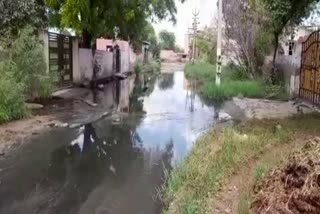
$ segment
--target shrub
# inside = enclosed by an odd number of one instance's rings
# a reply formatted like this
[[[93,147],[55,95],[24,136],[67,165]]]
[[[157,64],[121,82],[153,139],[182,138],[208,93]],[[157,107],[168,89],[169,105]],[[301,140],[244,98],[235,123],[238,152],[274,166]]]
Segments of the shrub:
[[[255,63],[257,64],[258,68],[263,65],[265,58],[272,50],[273,39],[273,35],[271,31],[267,29],[263,29],[263,28],[259,30],[256,37],[254,45],[255,45],[255,52],[256,56]]]
[[[0,46],[2,47],[1,53],[0,64],[0,123],[24,117],[28,114],[25,104],[25,100],[43,97],[48,97],[54,89],[57,76],[56,74],[48,74],[45,60],[43,47],[37,36],[34,33],[32,28],[27,26],[20,31],[19,35],[15,38],[4,36],[1,40]]]
[[[24,101],[25,98],[23,94],[24,90],[24,85],[15,81],[13,77],[6,73],[8,68],[10,70],[15,69],[15,65],[10,63],[6,63],[0,62],[0,75],[1,73],[0,82],[0,123],[7,122],[11,120],[22,118],[26,116],[28,112],[27,111]]]
[[[33,27],[28,26],[21,30],[21,31],[16,39],[11,42],[10,50],[8,50],[9,54],[9,58],[5,60],[13,61],[16,65],[16,69],[14,69],[13,77],[15,81],[24,85],[24,93],[28,99],[33,99],[39,97],[48,97],[54,89],[56,77],[56,74],[47,74],[47,67],[44,56],[44,51],[43,46],[38,38],[34,33]]]
[[[249,80],[250,78],[250,76],[245,67],[237,65],[233,63],[229,63],[227,66],[223,67],[223,69],[222,78],[225,80]]]
[[[289,96],[289,95],[284,85],[275,85],[267,84],[265,88],[267,98],[271,98],[279,100],[288,100]]]

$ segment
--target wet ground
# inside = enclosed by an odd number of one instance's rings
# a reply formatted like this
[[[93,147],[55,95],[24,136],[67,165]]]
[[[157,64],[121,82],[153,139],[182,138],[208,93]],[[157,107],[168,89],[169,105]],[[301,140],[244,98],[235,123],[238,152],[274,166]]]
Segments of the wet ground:
[[[44,213],[123,214],[130,213],[145,214],[161,213],[161,204],[157,195],[159,187],[163,184],[165,171],[173,168],[178,161],[186,156],[201,133],[211,126],[214,121],[214,108],[204,104],[198,96],[192,91],[182,72],[175,72],[153,77],[130,78],[119,82],[110,83],[99,91],[89,94],[87,98],[99,104],[97,107],[80,110],[75,114],[68,117],[76,128],[54,128],[41,134],[25,140],[30,143],[24,143],[0,162],[0,213]],[[101,118],[106,112],[113,112]],[[67,107],[64,113],[68,114]]]

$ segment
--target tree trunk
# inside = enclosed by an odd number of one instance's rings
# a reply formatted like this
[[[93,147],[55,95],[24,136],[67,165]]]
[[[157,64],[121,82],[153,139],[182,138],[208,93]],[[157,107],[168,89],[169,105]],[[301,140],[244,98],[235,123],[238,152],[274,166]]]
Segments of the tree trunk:
[[[274,51],[272,64],[271,79],[272,84],[275,84],[276,81],[275,77],[276,79],[276,60],[279,44],[279,34],[275,34],[274,37],[275,35]]]
[[[91,48],[92,34],[86,30],[83,30],[82,33],[82,47],[85,48]]]

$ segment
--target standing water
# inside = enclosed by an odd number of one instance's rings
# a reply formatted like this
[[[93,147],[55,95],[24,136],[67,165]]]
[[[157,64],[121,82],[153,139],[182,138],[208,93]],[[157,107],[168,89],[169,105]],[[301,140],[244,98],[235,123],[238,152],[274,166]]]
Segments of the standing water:
[[[116,106],[117,112],[110,117],[72,129],[66,128],[55,129],[32,138],[29,143],[25,143],[0,163],[0,213],[22,213],[103,214],[152,214],[161,212],[161,203],[157,195],[158,189],[164,182],[164,170],[170,170],[179,161],[187,155],[196,139],[213,123],[214,109],[203,104],[198,96],[190,90],[182,71],[169,74],[163,74],[155,78],[148,78],[136,80],[135,88],[130,80],[109,84],[96,98],[106,109]]]

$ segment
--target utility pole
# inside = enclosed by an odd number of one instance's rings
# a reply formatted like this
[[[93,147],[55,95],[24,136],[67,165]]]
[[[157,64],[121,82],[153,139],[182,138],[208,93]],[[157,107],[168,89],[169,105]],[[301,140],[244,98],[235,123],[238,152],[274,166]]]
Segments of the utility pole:
[[[217,62],[216,79],[216,85],[220,86],[219,85],[221,84],[221,80],[222,64],[222,59],[221,52],[222,54],[221,48],[222,44],[222,0],[218,0],[218,26],[217,43]]]
[[[192,62],[194,63],[196,55],[196,41],[198,29],[198,25],[199,23],[198,21],[199,11],[195,10],[192,12],[193,16],[193,21],[191,30],[193,31],[192,38],[193,36],[192,43],[193,41],[192,48]]]

